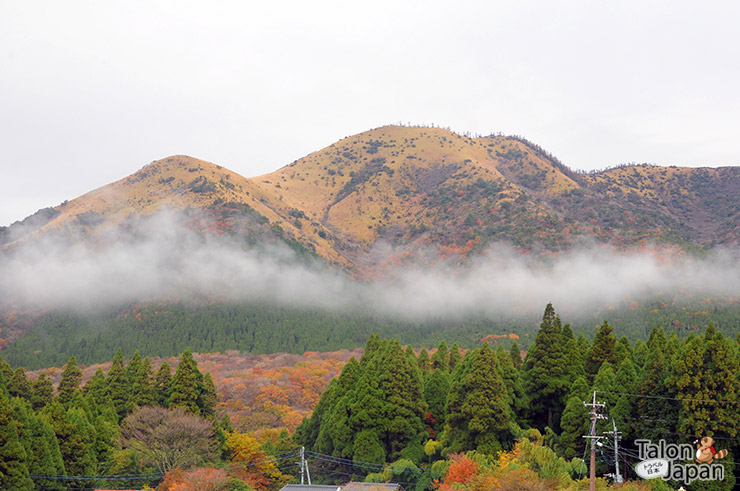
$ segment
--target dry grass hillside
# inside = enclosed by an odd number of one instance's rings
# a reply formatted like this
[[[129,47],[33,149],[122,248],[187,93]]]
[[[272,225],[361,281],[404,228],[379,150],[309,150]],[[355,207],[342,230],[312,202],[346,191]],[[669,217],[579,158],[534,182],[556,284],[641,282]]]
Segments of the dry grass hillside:
[[[498,136],[471,138],[438,128],[387,126],[350,136],[267,175],[245,178],[218,165],[185,156],[175,156],[153,162],[132,175],[53,208],[48,209],[0,231],[0,244],[16,245],[46,231],[74,230],[90,237],[112,225],[119,225],[166,208],[190,212],[192,228],[228,233],[249,231],[255,237],[279,237],[359,276],[370,276],[401,262],[421,259],[421,254],[464,259],[494,242],[505,241],[524,251],[559,252],[588,237],[620,247],[637,248],[652,244],[694,249],[740,242],[740,168],[696,169],[642,165],[624,166],[593,174],[576,174],[537,146],[521,138]]]

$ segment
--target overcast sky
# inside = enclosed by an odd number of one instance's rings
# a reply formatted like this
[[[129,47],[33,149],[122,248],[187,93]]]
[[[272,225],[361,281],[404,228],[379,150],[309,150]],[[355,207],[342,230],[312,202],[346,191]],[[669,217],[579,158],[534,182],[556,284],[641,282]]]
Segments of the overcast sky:
[[[186,154],[223,165],[247,177],[265,174],[351,134],[390,123],[435,124],[460,132],[520,134],[544,147],[573,169],[591,170],[628,162],[697,166],[740,165],[740,65],[738,61],[740,3],[668,1],[483,1],[475,2],[376,0],[371,2],[277,1],[82,1],[0,0],[0,226],[131,174],[153,160],[176,154]]]

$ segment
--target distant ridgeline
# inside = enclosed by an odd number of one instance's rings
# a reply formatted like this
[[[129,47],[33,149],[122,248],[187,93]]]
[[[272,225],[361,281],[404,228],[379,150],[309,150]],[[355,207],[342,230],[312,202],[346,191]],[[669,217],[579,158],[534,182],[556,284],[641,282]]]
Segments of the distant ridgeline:
[[[66,312],[48,312],[28,321],[30,329],[1,352],[3,357],[13,365],[31,369],[62,365],[72,354],[83,364],[103,362],[120,346],[127,352],[139,350],[143,356],[173,356],[188,348],[196,352],[219,352],[235,350],[260,354],[280,352],[331,351],[362,346],[373,333],[396,338],[405,344],[433,347],[443,340],[457,343],[464,348],[475,347],[486,336],[507,348],[516,339],[524,350],[533,342],[538,324],[536,313],[515,318],[450,318],[414,321],[360,311],[340,313],[321,309],[303,309],[261,304],[218,302],[193,304],[179,303],[138,304],[119,309],[89,314]],[[606,319],[619,337],[626,336],[631,340],[646,339],[654,325],[683,338],[706,327],[710,321],[729,337],[740,333],[740,302],[695,299],[682,302],[655,300],[605,310],[586,318],[576,318],[566,313],[563,322],[569,322],[575,333],[591,338]]]

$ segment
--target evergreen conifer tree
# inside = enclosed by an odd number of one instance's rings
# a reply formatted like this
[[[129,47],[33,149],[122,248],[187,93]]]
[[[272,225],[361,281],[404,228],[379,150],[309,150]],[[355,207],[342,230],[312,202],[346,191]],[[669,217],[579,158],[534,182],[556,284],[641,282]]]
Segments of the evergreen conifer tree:
[[[13,418],[10,403],[4,392],[0,390],[0,489],[11,491],[29,491],[33,489],[33,483],[29,477],[28,458],[23,444],[18,434],[17,423]]]
[[[123,420],[128,413],[134,408],[131,400],[132,392],[132,388],[130,380],[127,374],[124,360],[121,348],[119,347],[112,361],[112,364],[106,379],[108,397],[116,412],[119,418],[119,422]]]
[[[496,355],[486,343],[479,348],[468,353],[454,373],[447,406],[447,423],[449,430],[445,435],[450,444],[447,451],[454,452],[469,450],[476,450],[488,454],[494,454],[513,442],[513,415],[507,400],[507,392],[499,373]]]
[[[22,367],[18,367],[14,372],[7,384],[7,387],[10,397],[20,397],[30,402],[31,396],[31,388],[24,369]]]
[[[203,376],[198,369],[190,349],[187,349],[182,353],[181,358],[172,381],[170,394],[166,405],[171,408],[176,407],[181,407],[192,414],[201,415],[201,409],[198,402],[204,389],[203,382]]]
[[[172,370],[170,365],[165,361],[164,361],[157,372],[155,379],[155,384],[156,402],[158,406],[167,407],[167,403],[171,389],[172,377]]]
[[[445,410],[451,382],[450,375],[446,367],[442,366],[432,371],[426,378],[424,384],[424,398],[428,408],[428,415],[427,422],[431,427],[434,433],[433,438],[443,430],[445,419]]]
[[[584,367],[588,378],[592,380],[598,372],[603,362],[609,362],[613,367],[616,363],[616,339],[612,331],[614,331],[605,319],[595,338],[592,346],[585,361]]]
[[[441,341],[435,353],[431,356],[432,368],[434,370],[441,368],[443,368],[448,371],[450,370],[450,351],[444,341]]]
[[[46,372],[42,372],[36,380],[30,381],[31,393],[31,402],[33,410],[38,410],[44,407],[53,401],[54,393],[53,385]]]
[[[588,397],[588,387],[587,382],[584,376],[579,376],[574,383],[571,388],[568,398],[561,420],[561,432],[559,440],[559,450],[562,456],[569,459],[582,455],[586,443],[582,436],[587,434],[589,430],[589,418],[588,411],[583,403]]]
[[[530,413],[533,424],[538,427],[547,426],[556,430],[555,417],[561,413],[564,406],[564,400],[567,393],[568,383],[566,370],[567,366],[559,318],[556,315],[552,304],[548,302],[543,315],[543,319],[533,345],[527,355],[524,366],[524,375],[525,388],[530,397]]]
[[[462,360],[462,355],[459,347],[457,343],[453,343],[449,351],[449,371],[453,371],[458,363]]]
[[[70,401],[75,390],[79,388],[82,376],[82,370],[77,366],[76,357],[72,355],[63,370],[60,382],[57,388],[57,399],[61,404],[66,406]]]

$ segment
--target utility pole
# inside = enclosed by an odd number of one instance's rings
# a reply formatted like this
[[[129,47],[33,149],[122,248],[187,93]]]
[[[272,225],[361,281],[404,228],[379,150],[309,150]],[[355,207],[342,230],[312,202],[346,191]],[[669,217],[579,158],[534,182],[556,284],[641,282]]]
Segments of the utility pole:
[[[614,484],[623,483],[623,478],[620,473],[619,466],[619,448],[618,443],[620,439],[621,432],[618,432],[614,419],[612,419],[613,427],[613,431],[605,432],[605,434],[613,436],[614,440],[614,451],[615,465]]]
[[[601,408],[605,407],[605,403],[596,401],[596,392],[594,389],[593,396],[593,401],[590,403],[583,402],[584,406],[590,407],[589,413],[591,418],[591,425],[590,434],[582,437],[590,439],[591,443],[590,466],[590,482],[589,491],[596,491],[595,474],[595,466],[596,462],[595,453],[595,447],[598,439],[603,438],[595,434],[597,420],[602,419],[608,419],[604,415],[599,412]]]
[[[311,485],[311,480],[307,462],[305,459],[305,447],[302,446],[300,452],[300,462],[295,462],[300,466],[301,472],[301,485],[305,484],[304,483],[304,474],[308,477],[308,485]]]

